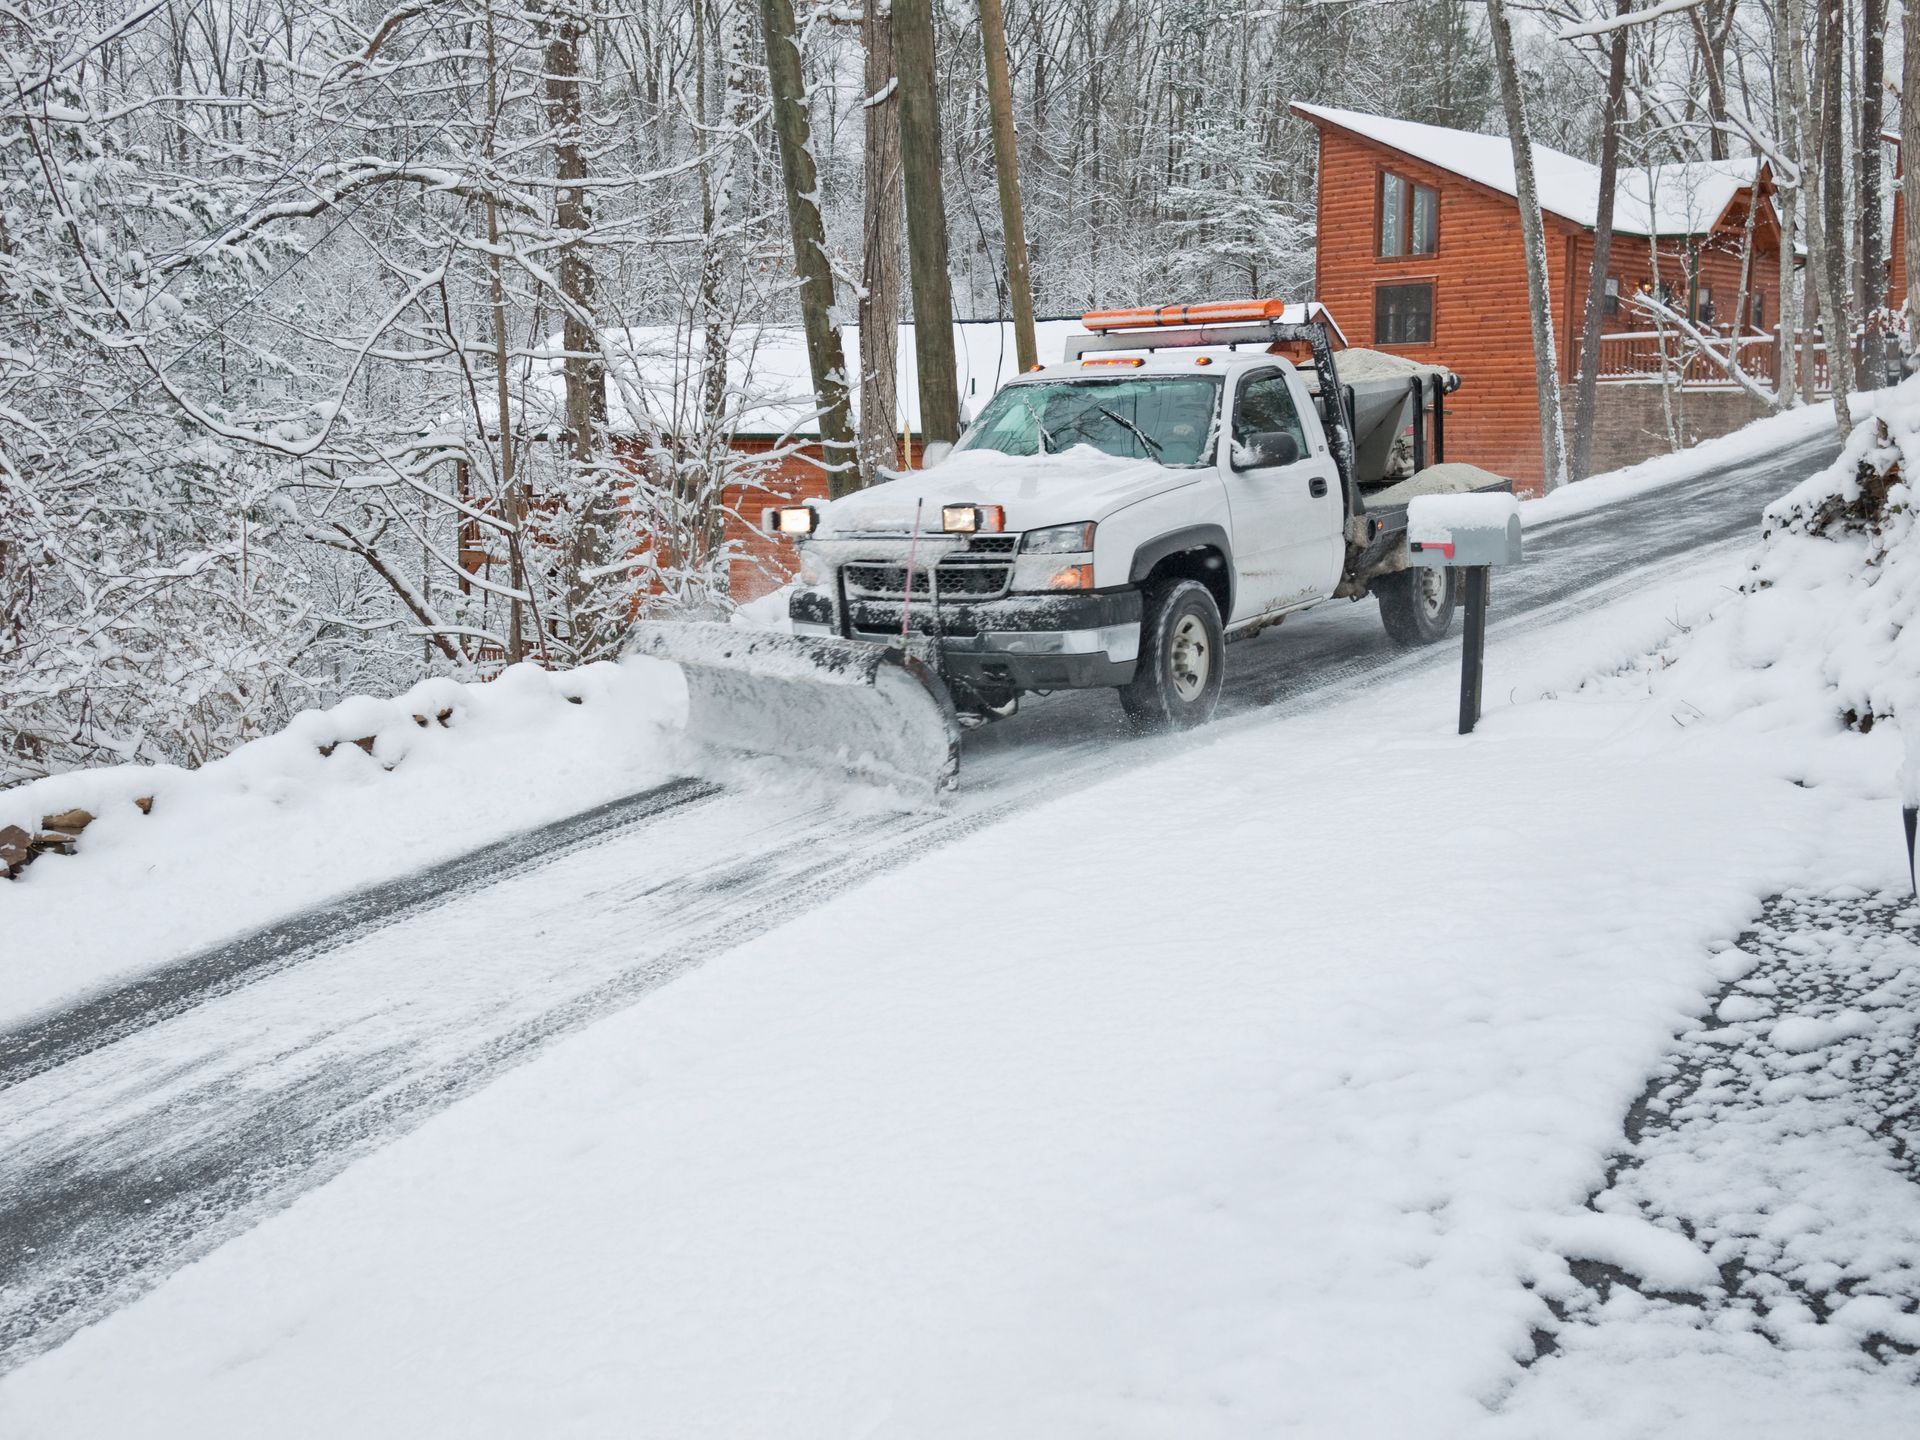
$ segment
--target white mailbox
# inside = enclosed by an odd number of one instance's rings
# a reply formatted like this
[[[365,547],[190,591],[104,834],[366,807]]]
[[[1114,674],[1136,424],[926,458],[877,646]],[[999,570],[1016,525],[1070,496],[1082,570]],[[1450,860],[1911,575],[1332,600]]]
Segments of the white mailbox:
[[[1518,563],[1522,557],[1522,533],[1517,500],[1509,493],[1471,493],[1415,497],[1409,504],[1407,529],[1410,563],[1417,568],[1465,568]]]
[[[1510,492],[1476,492],[1459,494],[1419,496],[1409,502],[1407,524],[1409,562],[1413,568],[1462,571],[1466,613],[1463,642],[1459,734],[1471,734],[1480,719],[1490,567],[1518,562],[1522,557],[1522,532],[1517,502]],[[1441,576],[1450,592],[1456,582],[1450,574]]]

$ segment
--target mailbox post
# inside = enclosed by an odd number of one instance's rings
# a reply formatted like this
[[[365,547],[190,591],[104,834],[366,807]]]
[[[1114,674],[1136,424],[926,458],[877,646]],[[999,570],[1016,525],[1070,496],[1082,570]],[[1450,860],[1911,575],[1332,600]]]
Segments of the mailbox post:
[[[1480,718],[1490,567],[1518,562],[1522,555],[1522,535],[1517,502],[1510,493],[1476,493],[1470,494],[1416,497],[1408,507],[1409,562],[1416,568],[1464,570],[1465,614],[1459,721],[1459,734],[1471,734]]]

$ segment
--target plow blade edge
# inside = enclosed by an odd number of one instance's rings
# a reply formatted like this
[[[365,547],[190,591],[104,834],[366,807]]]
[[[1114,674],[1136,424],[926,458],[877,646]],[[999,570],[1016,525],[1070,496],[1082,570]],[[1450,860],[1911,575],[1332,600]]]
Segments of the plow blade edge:
[[[837,766],[868,779],[918,788],[951,789],[957,780],[960,730],[946,685],[923,659],[899,648],[861,641],[753,630],[714,622],[643,621],[632,628],[631,652],[676,663],[685,675],[689,706],[687,733],[694,741],[717,750],[795,758],[817,769]]]

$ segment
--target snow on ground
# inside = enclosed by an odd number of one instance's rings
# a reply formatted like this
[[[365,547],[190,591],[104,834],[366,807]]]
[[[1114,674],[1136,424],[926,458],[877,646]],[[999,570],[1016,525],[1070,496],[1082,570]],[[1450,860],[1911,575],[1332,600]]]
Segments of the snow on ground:
[[[1770,415],[1725,435],[1706,440],[1673,454],[1662,455],[1561,488],[1555,493],[1523,501],[1520,512],[1524,526],[1541,525],[1579,515],[1695,477],[1705,471],[1770,456],[1832,430],[1834,419],[1831,400]],[[1871,414],[1882,397],[1893,392],[1880,391],[1853,395],[1850,403],[1856,420]]]
[[[196,770],[131,765],[68,773],[0,792],[0,824],[37,830],[41,817],[79,806],[95,816],[72,855],[43,854],[13,881],[0,883],[0,1025],[329,898],[655,784],[672,772],[669,732],[684,710],[684,689],[674,667],[637,658],[555,674],[524,664],[483,685],[430,679],[389,700],[358,696],[328,710],[303,712],[287,728]],[[154,801],[149,815],[133,803],[144,796]],[[371,754],[354,742],[373,737]]]
[[[1698,1437],[1836,1433],[1844,1415],[1851,1435],[1911,1435],[1920,1369],[1920,1260],[1915,1053],[1920,994],[1920,908],[1844,893],[1776,899],[1753,930],[1719,958],[1726,995],[1655,1076],[1633,1127],[1640,1133],[1596,1202],[1591,1221],[1645,1227],[1647,1217],[1704,1269],[1704,1283],[1600,1255],[1628,1273],[1589,1272],[1553,1287],[1564,1322],[1553,1333],[1555,1350],[1501,1418],[1507,1434],[1565,1437],[1668,1434]]]
[[[1788,891],[1872,895],[1906,883],[1893,816],[1899,737],[1843,728],[1833,681],[1785,650],[1820,639],[1810,615],[1776,629],[1769,593],[1839,618],[1867,581],[1823,568],[1797,540],[1757,596],[1732,551],[1550,629],[1495,636],[1480,732],[1452,734],[1454,676],[1439,670],[1361,693],[1336,707],[1169,744],[1164,762],[1064,794],[803,915],[545,1053],[0,1383],[0,1428],[11,1437],[252,1433],[450,1435],[1181,1437],[1688,1434],[1702,1398],[1790,1392],[1793,1408],[1740,1404],[1741,1436],[1917,1433],[1920,1391],[1853,1348],[1863,1330],[1909,1324],[1881,1308],[1829,1338],[1780,1325],[1779,1348],[1697,1335],[1718,1278],[1719,1238],[1601,1199],[1623,1116],[1671,1046],[1728,1001],[1729,956],[1767,898]],[[1696,1297],[1573,1330],[1569,1305],[1593,1264]],[[1779,1151],[1767,1184],[1803,1195],[1827,1150]],[[1770,1052],[1783,1057],[1869,1042],[1874,1026],[1809,1008],[1842,1039],[1807,1052],[1790,1030]],[[1913,1226],[1912,1190],[1873,1201],[1883,1224]],[[1790,1207],[1773,1218],[1782,1251],[1814,1223]],[[1559,1331],[1566,1348],[1536,1363],[1536,1333]],[[1730,1159],[1714,1184],[1753,1190]]]

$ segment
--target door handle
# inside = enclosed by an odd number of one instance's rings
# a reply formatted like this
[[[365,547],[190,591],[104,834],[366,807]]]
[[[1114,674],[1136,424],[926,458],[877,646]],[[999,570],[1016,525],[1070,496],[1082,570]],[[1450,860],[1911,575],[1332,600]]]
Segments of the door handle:
[[[1310,496],[1316,498],[1324,497],[1328,492],[1328,483],[1324,478],[1316,477],[1310,479],[1309,487]]]

